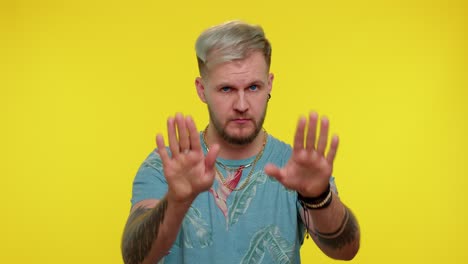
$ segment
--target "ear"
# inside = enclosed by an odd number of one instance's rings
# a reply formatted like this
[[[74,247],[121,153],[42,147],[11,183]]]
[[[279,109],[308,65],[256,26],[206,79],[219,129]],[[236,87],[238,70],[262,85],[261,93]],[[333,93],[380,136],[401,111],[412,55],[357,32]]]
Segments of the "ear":
[[[270,73],[268,77],[268,85],[267,90],[268,88],[268,93],[271,93],[273,80],[274,80],[274,74],[272,73]]]
[[[196,89],[197,89],[197,93],[202,102],[206,103],[205,92],[205,88],[204,86],[202,77],[197,77],[195,81]]]

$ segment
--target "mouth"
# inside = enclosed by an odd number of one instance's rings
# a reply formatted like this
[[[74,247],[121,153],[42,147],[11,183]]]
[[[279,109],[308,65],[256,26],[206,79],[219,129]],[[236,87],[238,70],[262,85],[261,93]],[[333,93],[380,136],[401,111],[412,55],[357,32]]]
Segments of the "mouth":
[[[237,124],[245,124],[251,121],[251,119],[245,118],[234,118],[236,119],[232,119],[231,121]]]

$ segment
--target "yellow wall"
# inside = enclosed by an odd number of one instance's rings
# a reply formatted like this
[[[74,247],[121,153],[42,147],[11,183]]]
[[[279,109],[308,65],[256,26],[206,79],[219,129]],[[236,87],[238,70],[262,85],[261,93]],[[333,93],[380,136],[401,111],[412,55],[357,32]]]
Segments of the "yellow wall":
[[[165,119],[177,111],[193,115],[200,129],[207,124],[206,108],[196,97],[193,83],[197,73],[193,44],[198,34],[208,26],[236,18],[263,25],[273,45],[272,70],[276,76],[266,126],[267,131],[291,143],[297,117],[313,109],[330,117],[333,131],[339,134],[342,140],[334,171],[342,199],[354,210],[362,227],[362,244],[360,254],[351,263],[468,263],[467,194],[467,105],[467,5],[461,1],[285,1],[222,1],[114,1],[0,1],[0,200],[0,263],[122,263],[119,248],[121,233],[129,210],[132,180],[139,165],[154,146],[154,134],[165,131]],[[321,254],[309,239],[302,250],[304,263],[335,263]]]

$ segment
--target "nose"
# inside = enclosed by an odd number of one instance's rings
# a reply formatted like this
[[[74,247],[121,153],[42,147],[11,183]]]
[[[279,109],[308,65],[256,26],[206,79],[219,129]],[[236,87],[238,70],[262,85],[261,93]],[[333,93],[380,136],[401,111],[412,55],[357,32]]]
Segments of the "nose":
[[[243,112],[242,113],[247,111],[249,107],[249,105],[245,94],[244,91],[240,90],[234,104],[234,109],[239,112]]]

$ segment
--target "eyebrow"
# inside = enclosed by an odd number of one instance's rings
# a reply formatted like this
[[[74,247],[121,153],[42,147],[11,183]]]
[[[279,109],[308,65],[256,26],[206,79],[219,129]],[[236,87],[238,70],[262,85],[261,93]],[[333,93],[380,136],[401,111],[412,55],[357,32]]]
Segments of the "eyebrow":
[[[217,88],[227,87],[231,87],[235,88],[236,86],[226,82],[224,82],[220,83],[221,84],[214,86]],[[265,86],[264,82],[260,80],[255,80],[251,82],[248,85],[248,86],[255,85]]]

